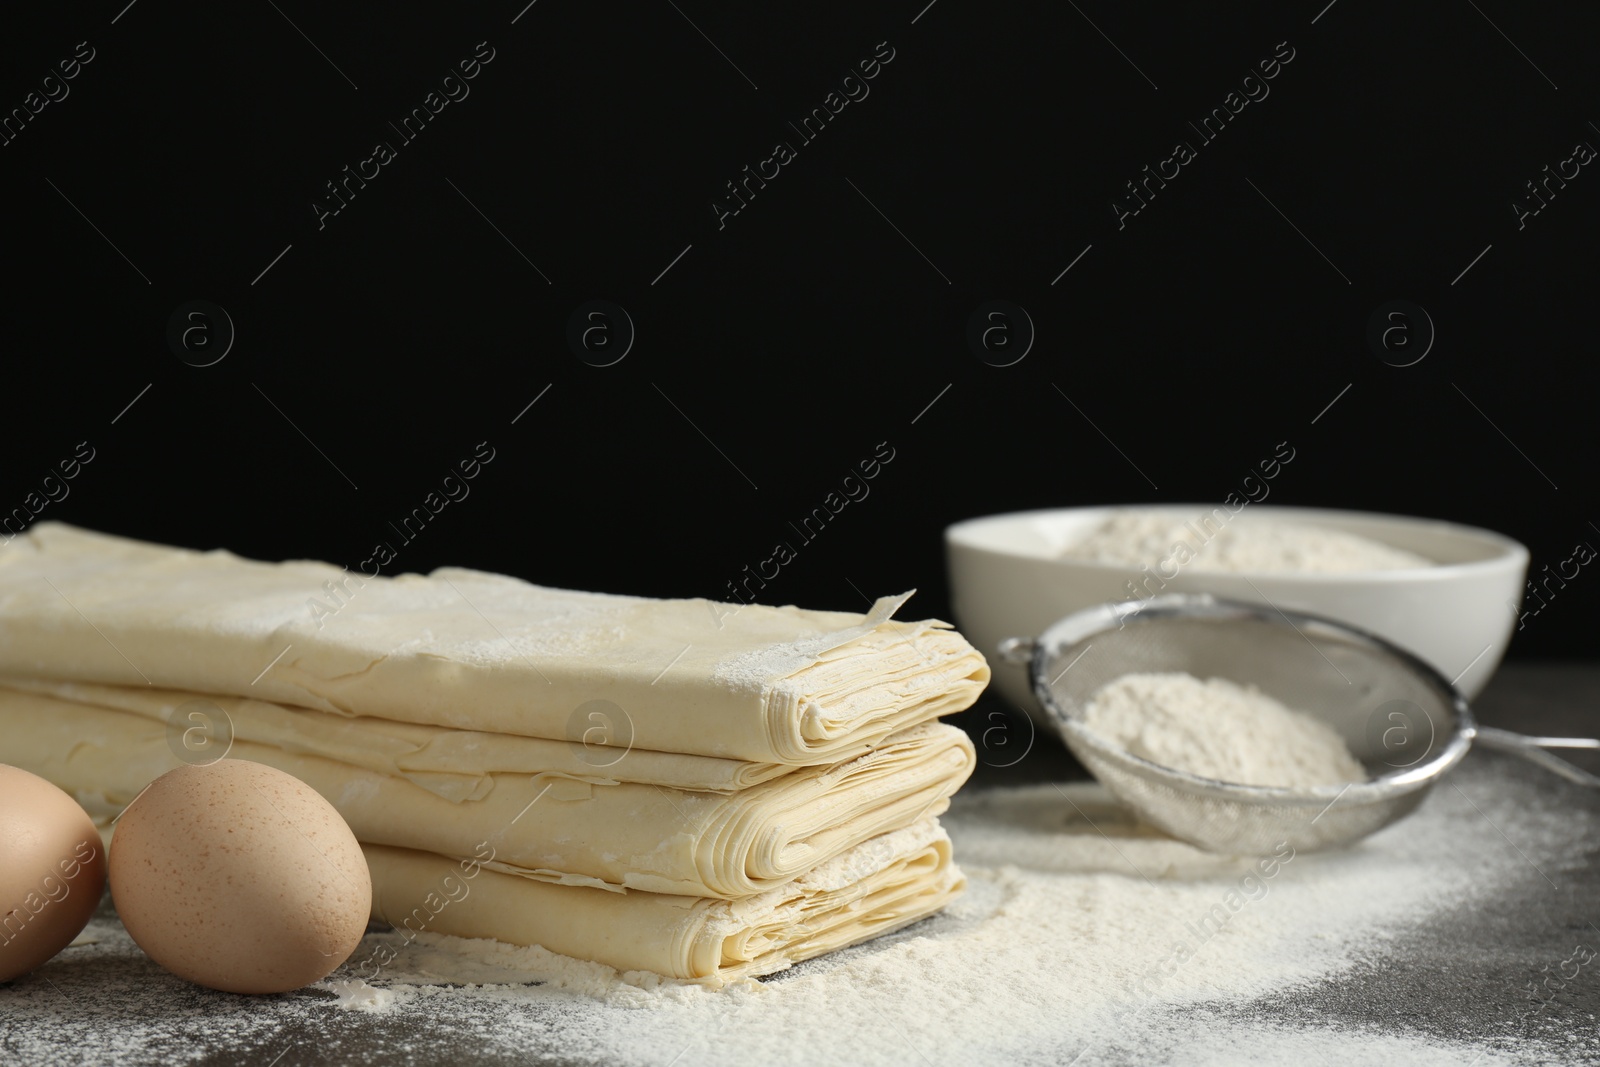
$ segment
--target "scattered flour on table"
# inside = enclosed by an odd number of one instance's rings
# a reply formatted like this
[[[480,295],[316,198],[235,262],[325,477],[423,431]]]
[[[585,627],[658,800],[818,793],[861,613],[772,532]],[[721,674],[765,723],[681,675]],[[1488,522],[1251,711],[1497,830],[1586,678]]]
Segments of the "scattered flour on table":
[[[201,990],[164,973],[137,950],[108,911],[95,920],[96,943],[73,948],[32,977],[0,988],[0,1060],[9,1065],[215,1063],[218,1047],[242,1062],[307,1062],[493,1063],[663,1065],[916,1064],[923,1067],[1272,1062],[1301,1065],[1514,1064],[1600,1060],[1593,1018],[1550,1017],[1557,1028],[1529,1036],[1506,1018],[1485,1029],[1505,1037],[1471,1041],[1444,1036],[1448,1016],[1427,1029],[1429,996],[1421,990],[1383,1028],[1324,1016],[1314,1008],[1275,1015],[1265,1008],[1330,982],[1360,1001],[1364,967],[1381,963],[1408,934],[1482,915],[1516,913],[1570,885],[1600,837],[1600,811],[1586,793],[1492,755],[1474,754],[1409,818],[1347,850],[1290,856],[1268,878],[1250,861],[1206,854],[1143,826],[1091,782],[961,792],[944,819],[972,888],[942,914],[885,938],[721,991],[611,970],[534,949],[391,931],[369,933],[357,959],[386,944],[399,954],[375,976],[342,967],[324,988],[259,999]],[[1551,958],[1537,945],[1525,957],[1484,955],[1484,977],[1515,990]],[[380,1007],[359,987],[337,984],[358,977],[395,998]]]
[[[1197,571],[1276,573],[1286,572],[1343,573],[1433,566],[1433,560],[1354,534],[1311,525],[1250,517],[1221,525],[1208,512],[1186,521],[1166,511],[1116,510],[1095,529],[1061,550],[1061,558],[1130,566],[1176,566]]]
[[[374,987],[359,978],[347,978],[314,983],[313,987],[334,993],[337,997],[336,1005],[341,1008],[382,1013],[399,1001],[399,997],[394,990]]]
[[[1128,673],[1098,688],[1085,705],[1082,722],[1085,727],[1135,756],[1166,767],[1217,780],[1255,786],[1306,787],[1366,781],[1366,772],[1333,729],[1307,713],[1291,709],[1257,689],[1220,678],[1202,680],[1184,672]]]

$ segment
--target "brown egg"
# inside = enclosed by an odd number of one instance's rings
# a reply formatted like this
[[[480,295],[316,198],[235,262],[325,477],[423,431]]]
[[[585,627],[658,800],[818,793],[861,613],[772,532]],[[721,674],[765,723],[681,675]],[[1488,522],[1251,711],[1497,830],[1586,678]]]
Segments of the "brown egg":
[[[105,882],[106,863],[101,839],[90,817],[68,794],[44,779],[15,767],[0,764],[0,982],[28,973],[53,957],[81,932],[98,904]]]
[[[307,785],[274,767],[226,758],[207,765],[186,765],[157,778],[119,817],[110,850],[110,883],[116,910],[134,941],[161,966],[184,978],[215,989],[240,993],[282,993],[324,978],[348,958],[363,935],[371,906],[371,878],[356,839],[337,811]]]

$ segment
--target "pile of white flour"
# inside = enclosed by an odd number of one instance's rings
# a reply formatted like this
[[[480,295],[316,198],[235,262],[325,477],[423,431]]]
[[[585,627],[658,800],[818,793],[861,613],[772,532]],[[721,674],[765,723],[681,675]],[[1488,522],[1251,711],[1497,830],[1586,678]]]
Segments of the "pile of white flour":
[[[1364,770],[1335,731],[1309,714],[1291,709],[1252,686],[1244,687],[1221,677],[1203,681],[1184,672],[1131,673],[1114,679],[1092,694],[1084,709],[1082,725],[1131,754],[1163,766],[1212,779],[1254,786],[1299,787],[1342,784],[1368,780]]]
[[[1432,566],[1432,560],[1355,534],[1315,526],[1253,517],[1239,517],[1223,523],[1212,513],[1186,520],[1167,513],[1129,509],[1114,512],[1093,530],[1061,551],[1062,558],[1136,567],[1183,568],[1198,571],[1246,573],[1344,573]]]

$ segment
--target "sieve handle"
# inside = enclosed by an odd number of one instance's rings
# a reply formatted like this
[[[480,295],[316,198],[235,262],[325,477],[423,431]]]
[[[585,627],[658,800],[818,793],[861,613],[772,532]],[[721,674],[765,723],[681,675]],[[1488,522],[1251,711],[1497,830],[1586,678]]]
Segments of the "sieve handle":
[[[1600,749],[1600,740],[1588,738],[1537,737],[1490,727],[1478,727],[1476,740],[1486,747],[1520,756],[1570,781],[1593,788],[1600,788],[1600,778],[1546,751],[1547,748],[1567,748]]]

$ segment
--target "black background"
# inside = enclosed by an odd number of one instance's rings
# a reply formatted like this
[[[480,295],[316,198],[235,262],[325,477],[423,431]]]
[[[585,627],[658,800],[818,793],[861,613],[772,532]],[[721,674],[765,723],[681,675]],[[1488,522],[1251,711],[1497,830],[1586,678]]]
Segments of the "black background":
[[[1499,529],[1530,545],[1536,569],[1600,538],[1593,469],[1592,268],[1600,179],[1589,165],[1519,231],[1512,200],[1581,141],[1600,146],[1593,51],[1600,11],[1491,2],[1124,5],[857,4],[509,3],[466,8],[111,1],[8,14],[0,45],[0,108],[9,111],[84,40],[96,57],[0,154],[7,257],[0,510],[10,511],[85,439],[96,457],[38,517],[262,558],[316,557],[356,566],[384,539],[400,550],[389,572],[455,564],[513,573],[544,584],[650,595],[727,597],[727,583],[786,539],[800,549],[762,599],[860,611],[870,597],[917,586],[914,614],[949,616],[940,531],[951,521],[1002,510],[1115,502],[1220,501],[1284,440],[1296,450],[1268,501],[1435,516]],[[1282,42],[1295,56],[1220,136],[1120,230],[1110,203],[1223,98]],[[1588,656],[1600,583],[1585,570],[1514,638],[1513,656]],[[1388,366],[1365,343],[1368,315],[1393,298],[1426,307],[1438,339],[1418,364]],[[967,347],[968,315],[991,298],[1026,307],[1038,339],[1018,364],[989,366]],[[193,368],[167,346],[168,316],[194,298],[225,307],[238,336],[221,363]],[[638,337],[624,360],[588,366],[566,344],[568,316],[592,298],[625,306]],[[485,440],[496,458],[410,545],[389,530]],[[483,41],[495,57],[410,145],[390,129]],[[885,441],[895,458],[812,544],[789,530]],[[811,144],[790,129],[882,42],[894,58]],[[783,139],[798,157],[720,230],[711,202]],[[398,157],[319,229],[312,202],[384,139]]]

